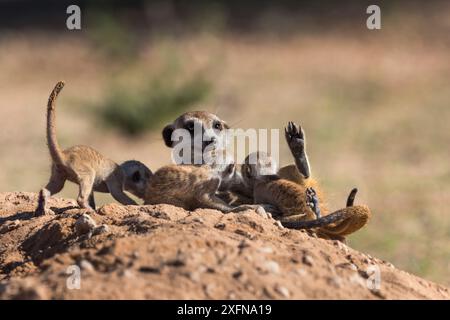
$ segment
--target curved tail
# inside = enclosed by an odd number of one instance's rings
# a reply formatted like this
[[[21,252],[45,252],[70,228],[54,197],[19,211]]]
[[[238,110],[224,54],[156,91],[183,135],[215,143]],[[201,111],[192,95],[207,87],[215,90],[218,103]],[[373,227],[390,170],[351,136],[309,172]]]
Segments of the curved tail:
[[[347,199],[346,206],[346,207],[350,207],[353,206],[356,194],[358,191],[358,189],[357,188],[353,188],[350,193]]]
[[[333,223],[340,222],[348,218],[352,214],[347,210],[339,210],[335,212],[314,220],[304,221],[284,221],[286,222],[281,221],[282,225],[285,227],[293,229],[307,229],[327,226]],[[350,193],[347,200],[347,207],[353,206],[354,200],[357,192],[357,188],[353,188]]]
[[[47,141],[51,157],[54,163],[59,164],[65,164],[65,157],[58,143],[56,135],[55,120],[55,102],[60,92],[63,88],[65,84],[64,81],[59,81],[55,86],[49,97],[47,108]]]
[[[282,225],[285,227],[293,229],[307,229],[327,226],[330,224],[339,222],[348,218],[348,211],[338,211],[333,213],[332,213],[322,217],[314,220],[304,221],[284,221],[286,222],[281,221]]]

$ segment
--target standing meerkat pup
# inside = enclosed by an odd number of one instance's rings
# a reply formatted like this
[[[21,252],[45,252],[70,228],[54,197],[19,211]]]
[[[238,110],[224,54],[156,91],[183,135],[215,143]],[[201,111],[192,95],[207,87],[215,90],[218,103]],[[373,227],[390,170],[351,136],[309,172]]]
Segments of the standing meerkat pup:
[[[60,81],[56,85],[51,93],[48,101],[47,114],[47,141],[52,161],[51,177],[47,185],[40,191],[36,215],[43,215],[48,211],[47,206],[47,198],[52,195],[59,192],[63,189],[66,179],[79,185],[79,192],[77,200],[79,207],[90,210],[95,210],[94,191],[111,194],[115,200],[125,205],[134,205],[137,203],[122,191],[127,190],[139,198],[143,198],[148,180],[150,179],[152,173],[145,165],[138,161],[132,160],[125,162],[120,166],[113,161],[105,157],[91,147],[81,145],[72,147],[62,151],[57,140],[55,126],[55,102],[58,95],[64,86],[64,82]]]

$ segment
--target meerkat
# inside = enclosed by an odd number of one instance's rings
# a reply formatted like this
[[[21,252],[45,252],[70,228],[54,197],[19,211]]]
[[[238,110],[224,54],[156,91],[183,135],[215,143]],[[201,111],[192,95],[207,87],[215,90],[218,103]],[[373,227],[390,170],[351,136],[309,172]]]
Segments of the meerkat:
[[[306,190],[313,188],[308,193],[310,199],[309,203],[315,199],[318,203],[315,215],[328,213],[325,203],[323,194],[316,180],[311,177],[310,165],[306,151],[306,141],[304,132],[302,128],[293,122],[289,122],[285,130],[285,137],[291,152],[294,158],[295,164],[283,167],[273,173],[284,179],[306,187]],[[213,147],[213,151],[220,151],[220,147],[224,146],[226,135],[223,130],[230,128],[227,123],[215,115],[204,111],[197,111],[184,113],[163,129],[162,135],[166,145],[173,149],[179,142],[172,140],[173,132],[177,129],[186,129],[190,134],[188,140],[180,142],[190,144],[191,149],[191,157],[189,161],[193,160],[195,154],[209,146],[208,142],[201,144],[199,148],[194,148],[193,143],[196,136],[194,132],[195,125],[199,126],[202,130],[196,130],[201,133],[206,131],[211,133],[211,129],[215,129],[209,137]],[[217,192],[216,197],[225,202],[227,205],[236,206],[254,203],[253,193],[246,185],[242,183],[242,166],[236,165],[236,169],[233,174],[232,178],[221,182]],[[340,233],[344,235],[354,232],[366,224],[370,216],[370,211],[366,208],[363,210],[350,210],[353,214],[344,215],[348,218],[339,218],[340,223],[336,224],[334,230],[329,232],[336,234]],[[231,162],[227,161],[220,166],[206,167],[210,170],[221,171]],[[331,226],[329,220],[321,220],[322,225],[329,225],[325,228],[330,230]],[[273,213],[277,213],[273,207],[266,205],[266,208]],[[207,136],[205,140],[209,141]],[[204,165],[203,161],[200,165]]]
[[[148,184],[144,199],[144,204],[157,204],[162,203],[174,205],[189,210],[194,210],[198,208],[206,208],[219,210],[225,213],[234,212],[238,212],[250,209],[254,210],[261,215],[265,215],[264,205],[244,205],[233,207],[228,204],[216,195],[222,182],[233,177],[235,168],[234,164],[229,164],[226,169],[220,172],[213,170],[207,166],[181,165],[168,165],[156,170]]]
[[[279,217],[276,218],[286,227],[296,229],[304,229],[319,228],[318,232],[331,236],[344,236],[352,233],[359,229],[366,224],[365,218],[370,215],[369,209],[365,206],[354,206],[354,200],[357,192],[356,188],[351,191],[347,201],[347,207],[329,214],[325,216],[321,216],[321,210],[319,201],[316,191],[305,183],[298,183],[282,178],[274,172],[271,157],[263,152],[257,152],[255,156],[257,160],[256,163],[249,160],[252,155],[248,156],[241,168],[243,183],[248,190],[253,193],[253,199],[255,204],[260,203],[265,203],[273,206],[279,210]],[[269,168],[265,173],[261,170],[265,168]]]
[[[171,123],[165,126],[162,132],[162,136],[166,146],[173,149],[173,153],[178,152],[182,154],[172,154],[173,158],[177,158],[176,164],[210,165],[210,169],[225,170],[230,163],[231,159],[225,155],[224,163],[220,163],[214,162],[216,157],[223,156],[222,152],[226,144],[226,130],[230,128],[228,124],[217,116],[211,113],[204,111],[191,111],[181,115]],[[177,130],[187,133],[188,137],[176,137]],[[206,156],[209,156],[213,163],[207,163]],[[190,155],[184,155],[183,152],[189,150]],[[186,147],[185,149],[180,147]]]
[[[289,122],[285,130],[285,137],[291,152],[295,160],[295,165],[290,165],[280,168],[277,173],[281,178],[286,179],[309,188],[313,188],[316,198],[318,199],[320,211],[324,216],[322,221],[325,223],[328,211],[324,194],[321,190],[319,183],[315,179],[311,177],[311,171],[306,151],[306,137],[303,129],[293,122]],[[346,218],[342,218],[340,222],[331,224],[317,229],[319,234],[329,237],[341,238],[354,232],[360,229],[367,224],[371,216],[370,209],[366,206],[354,206],[353,203],[358,189],[353,189],[350,193],[347,200],[347,207],[336,212],[336,217],[339,213],[346,213],[341,216],[346,216]],[[309,222],[305,222],[305,226],[314,224]]]
[[[47,185],[40,191],[36,215],[44,215],[47,211],[47,201],[48,197],[57,193],[63,189],[66,179],[79,185],[79,194],[77,200],[78,205],[82,208],[90,210],[95,210],[94,191],[111,194],[115,200],[125,205],[136,205],[136,202],[123,192],[126,190],[140,198],[144,197],[147,184],[152,174],[151,170],[142,163],[134,160],[127,161],[120,165],[109,159],[90,147],[81,145],[72,147],[62,151],[57,141],[55,125],[56,124],[55,105],[56,100],[60,92],[64,86],[64,82],[60,81],[56,85],[50,95],[47,108],[47,141],[52,161],[51,177]]]

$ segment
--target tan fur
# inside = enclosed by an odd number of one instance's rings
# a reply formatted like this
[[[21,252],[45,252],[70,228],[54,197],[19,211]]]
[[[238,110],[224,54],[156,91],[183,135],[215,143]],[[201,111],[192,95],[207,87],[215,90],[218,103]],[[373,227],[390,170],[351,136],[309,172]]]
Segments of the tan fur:
[[[233,211],[237,212],[249,209],[256,209],[260,207],[251,205],[234,207],[225,202],[216,195],[222,180],[228,178],[224,175],[232,175],[232,172],[225,171],[221,174],[218,174],[207,166],[181,165],[169,165],[161,168],[156,171],[149,182],[145,195],[144,204],[157,204],[162,203],[174,205],[189,210],[194,210],[198,208],[207,208],[219,210],[226,213]]]
[[[80,207],[93,210],[95,206],[94,196],[93,191],[110,193],[119,202],[126,205],[137,204],[132,199],[123,192],[125,187],[129,186],[131,192],[138,196],[142,196],[134,184],[127,180],[126,172],[134,173],[138,171],[140,177],[142,174],[142,179],[148,179],[151,171],[142,164],[136,161],[129,161],[122,167],[90,147],[81,145],[72,147],[62,151],[59,146],[56,136],[55,127],[56,118],[55,113],[55,102],[58,95],[64,86],[62,81],[57,83],[49,98],[47,110],[47,138],[50,154],[52,158],[52,169],[50,181],[40,192],[38,207],[36,211],[36,215],[41,215],[47,212],[46,203],[48,197],[59,192],[63,189],[66,179],[79,185],[79,194],[77,200]],[[146,186],[139,186],[143,189]],[[130,167],[134,167],[132,171]]]
[[[311,178],[305,179],[297,170],[295,165],[285,167],[279,170],[278,174],[260,175],[259,168],[263,165],[267,166],[271,159],[268,155],[262,152],[258,152],[258,160],[257,164],[249,164],[249,155],[246,159],[245,164],[241,167],[243,184],[253,192],[253,200],[255,204],[263,203],[271,205],[278,209],[279,213],[277,219],[287,226],[291,225],[294,228],[302,222],[309,221],[318,221],[323,220],[310,227],[321,237],[339,239],[360,229],[366,224],[370,217],[370,209],[366,206],[352,206],[333,212],[328,215],[328,211],[325,205],[320,200],[324,198],[320,191],[316,192],[319,198],[319,206],[324,217],[319,220],[317,220],[314,212],[307,203],[306,190],[312,186],[315,190],[320,190],[316,181]],[[300,228],[310,228],[301,226]]]
[[[321,237],[341,237],[349,235],[359,230],[367,224],[371,216],[370,209],[364,205],[357,205],[344,208],[332,213],[342,214],[342,220],[339,222],[317,228],[316,231]],[[329,211],[323,194],[317,181],[312,178],[304,179],[302,175],[298,171],[296,165],[290,165],[279,169],[278,174],[281,178],[294,182],[299,185],[305,187],[303,188],[313,187],[317,194],[319,199],[319,205],[322,215],[328,215]]]

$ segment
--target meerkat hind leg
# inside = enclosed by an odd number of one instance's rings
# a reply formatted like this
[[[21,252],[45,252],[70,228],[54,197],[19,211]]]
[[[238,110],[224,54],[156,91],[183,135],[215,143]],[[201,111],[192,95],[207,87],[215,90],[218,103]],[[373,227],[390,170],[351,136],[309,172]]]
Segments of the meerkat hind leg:
[[[319,205],[319,200],[316,192],[313,187],[309,187],[306,191],[306,198],[307,205],[311,208],[314,213],[316,217],[316,219],[319,219],[321,217],[321,213]]]
[[[82,208],[85,209],[89,209],[87,210],[92,211],[94,210],[89,204],[89,200],[90,196],[93,191],[94,179],[94,174],[85,174],[87,175],[80,176],[79,179],[79,194],[77,200],[78,205]]]
[[[63,188],[65,184],[66,178],[62,175],[58,173],[54,168],[52,174],[48,183],[44,188],[40,190],[39,195],[37,208],[34,215],[39,216],[44,215],[48,213],[51,213],[47,206],[48,197],[55,194],[60,192]]]
[[[213,193],[205,193],[198,197],[197,196],[197,200],[200,206],[200,207],[205,208],[218,210],[226,213],[231,212],[233,211],[233,207],[229,206],[226,202],[217,196]]]

